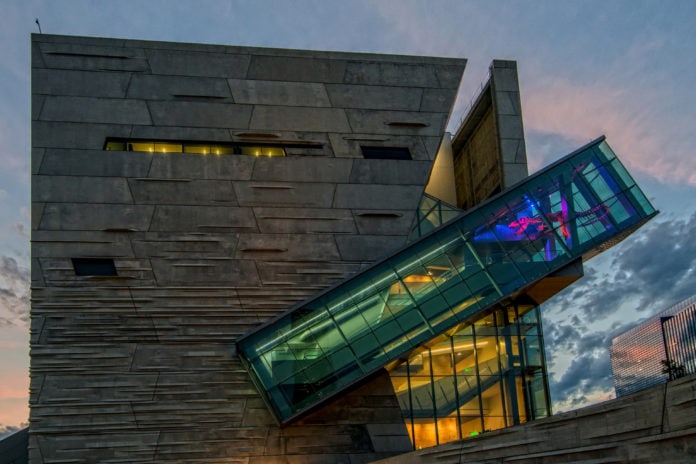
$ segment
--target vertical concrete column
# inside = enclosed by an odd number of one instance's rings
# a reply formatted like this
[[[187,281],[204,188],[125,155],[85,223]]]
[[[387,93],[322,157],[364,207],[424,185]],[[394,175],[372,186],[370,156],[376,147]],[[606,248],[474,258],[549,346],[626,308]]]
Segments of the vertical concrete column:
[[[502,163],[504,185],[509,186],[523,179],[528,176],[525,144],[517,68],[516,61],[494,60],[490,67],[492,98],[496,117],[500,152]]]

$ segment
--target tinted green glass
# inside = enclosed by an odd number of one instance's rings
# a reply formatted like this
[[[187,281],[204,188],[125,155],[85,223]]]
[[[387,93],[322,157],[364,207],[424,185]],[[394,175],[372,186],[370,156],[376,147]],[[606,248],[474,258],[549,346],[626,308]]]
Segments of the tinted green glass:
[[[575,259],[594,252],[616,237],[623,237],[646,221],[655,211],[607,147],[600,141],[586,147],[473,210],[468,211],[384,261],[336,287],[324,295],[300,305],[275,322],[238,341],[238,351],[263,390],[278,392],[266,396],[280,421],[284,422],[394,360],[407,354],[417,346],[460,323],[470,321],[480,312]],[[439,204],[429,200],[423,202],[422,218],[443,218],[435,213]],[[485,375],[494,375],[499,369],[497,362],[493,364],[484,363]],[[487,340],[494,348],[496,340]]]

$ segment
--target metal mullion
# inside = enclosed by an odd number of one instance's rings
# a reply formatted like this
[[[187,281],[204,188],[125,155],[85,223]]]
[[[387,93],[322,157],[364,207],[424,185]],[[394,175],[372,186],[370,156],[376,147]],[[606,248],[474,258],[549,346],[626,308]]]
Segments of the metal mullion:
[[[461,415],[460,406],[461,408],[458,384],[455,353],[454,346],[454,337],[449,337],[450,343],[450,357],[451,361],[453,378],[455,395],[456,406],[457,424],[457,428],[459,439],[463,438],[462,434],[461,425]]]
[[[478,394],[479,412],[481,431],[483,432],[485,430],[484,417],[483,405],[482,400],[482,395],[480,373],[478,351],[477,344],[476,328],[475,323],[472,327],[472,336],[473,342],[476,371],[477,390]]]

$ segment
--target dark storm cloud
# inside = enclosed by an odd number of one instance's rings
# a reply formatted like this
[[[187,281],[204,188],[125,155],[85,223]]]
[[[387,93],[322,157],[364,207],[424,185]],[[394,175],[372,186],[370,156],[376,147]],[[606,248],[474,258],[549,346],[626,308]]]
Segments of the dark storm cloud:
[[[13,324],[20,321],[27,323],[30,303],[29,294],[29,273],[28,269],[21,267],[14,258],[6,256],[0,256],[0,326],[5,326]]]
[[[19,426],[4,426],[0,423],[0,439],[19,431],[27,426],[29,424],[23,424]]]
[[[618,246],[611,262],[608,270],[600,271],[589,265],[585,267],[585,276],[576,284],[553,300],[553,306],[557,312],[579,311],[590,320],[602,319],[619,310],[623,304],[629,303],[638,311],[646,311],[653,313],[696,293],[696,213],[692,216],[651,223]]]
[[[554,401],[563,403],[564,407],[577,407],[587,403],[589,395],[610,395],[613,391],[613,382],[609,351],[609,347],[613,338],[633,325],[633,321],[622,323],[616,323],[604,331],[585,333],[588,329],[580,323],[579,319],[574,317],[570,323],[550,323],[545,331],[547,359],[552,366],[555,358],[560,354],[573,357],[571,363],[561,376],[556,380],[554,372],[550,373],[550,386]]]

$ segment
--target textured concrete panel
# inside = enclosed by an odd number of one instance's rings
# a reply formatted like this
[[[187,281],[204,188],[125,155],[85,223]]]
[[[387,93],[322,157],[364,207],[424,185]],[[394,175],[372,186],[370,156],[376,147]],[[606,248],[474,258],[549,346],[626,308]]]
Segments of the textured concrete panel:
[[[262,181],[236,182],[234,186],[237,196],[238,202],[241,206],[283,206],[316,207],[330,208],[334,197],[335,185],[323,183],[282,183]]]
[[[491,66],[495,71],[495,90],[498,91],[519,93],[519,86],[516,62],[514,61],[498,60],[494,60]]]
[[[40,224],[40,228],[46,230],[89,230],[124,229],[147,230],[154,207],[150,206],[93,204],[57,203],[45,204],[44,210]]]
[[[33,94],[31,100],[31,121],[38,121],[46,97],[43,95]]]
[[[44,203],[38,202],[31,202],[31,225],[32,231],[39,229],[39,226],[45,205]]]
[[[526,163],[507,163],[503,164],[503,174],[506,181],[509,185],[513,185],[518,182],[524,179],[528,176],[528,167]]]
[[[508,115],[518,115],[518,118],[521,114],[521,110],[519,97],[519,93],[509,92],[496,92],[496,96],[497,110],[499,114]]]
[[[364,84],[398,86],[429,87],[436,88],[440,86],[435,67],[427,65],[415,64],[354,61],[347,64],[344,82],[354,84]]]
[[[226,80],[200,77],[167,76],[155,75],[134,75],[131,80],[128,90],[128,98],[155,100],[178,98],[186,98],[205,97],[215,99],[222,99],[231,97]]]
[[[339,208],[360,208],[387,209],[397,209],[402,210],[415,209],[419,202],[423,188],[422,186],[396,186],[344,184],[337,186],[334,203],[334,207]]]
[[[96,123],[129,124],[152,124],[148,109],[143,101],[86,97],[64,97],[56,96],[46,98],[41,114],[40,119],[48,121],[85,122]]]
[[[436,71],[440,87],[456,90],[459,88],[460,84],[467,60],[463,59],[458,59],[459,64],[447,65],[440,65],[436,66]]]
[[[132,197],[125,178],[103,178],[68,176],[54,176],[36,176],[32,185],[32,199],[36,201],[79,203],[132,203]]]
[[[351,275],[358,271],[360,267],[360,263],[340,263],[342,262],[331,263],[303,262],[300,267],[297,262],[267,261],[258,261],[257,268],[260,276],[264,283],[280,282],[286,282],[294,288],[311,287],[320,290],[332,285],[343,279],[347,276]],[[280,308],[281,311],[291,307],[287,305]],[[310,290],[308,294],[315,293]]]
[[[412,159],[417,160],[432,160],[436,154],[437,146],[431,153],[422,141],[429,139],[415,135],[404,135],[382,134],[378,135],[372,134],[357,133],[353,134],[330,134],[330,142],[336,157],[357,158],[363,158],[360,146],[405,147],[409,149]]]
[[[203,259],[165,259],[153,258],[151,261],[157,281],[160,285],[170,285],[174,284],[189,285],[230,285],[241,286],[248,285],[252,286],[260,284],[254,262],[250,260],[224,259],[209,260]]]
[[[225,128],[248,129],[252,106],[221,103],[178,101],[153,101],[148,104],[151,112],[154,125]]]
[[[237,235],[227,232],[203,234],[192,232],[187,233],[155,232],[149,232],[143,236],[134,237],[130,239],[130,244],[136,257],[166,257],[179,258],[210,257],[231,256],[236,246]]]
[[[32,124],[32,147],[39,147],[82,149],[98,150],[103,148],[105,141],[107,137],[129,137],[131,132],[131,125],[117,125],[59,122],[35,121]]]
[[[322,84],[316,83],[306,83],[274,81],[228,79],[229,84],[235,103],[246,104],[277,105],[284,106],[325,107],[331,106],[326,90]]]
[[[106,400],[117,401],[139,402],[152,400],[157,383],[157,373],[151,374],[130,374],[96,374],[87,379],[80,375],[65,374],[61,375],[46,375],[42,389],[46,392],[52,392],[53,399],[60,401],[71,400],[76,397],[94,403]]]
[[[523,132],[521,119],[519,116],[511,115],[498,115],[498,128],[501,139],[511,139],[509,138],[519,139]]]
[[[123,257],[128,257],[133,255],[130,241],[126,233],[97,232],[93,231],[50,231],[40,230],[32,233],[32,247],[34,255],[46,258],[100,257],[114,256]]]
[[[202,205],[229,204],[236,205],[236,196],[231,182],[219,180],[199,180],[183,181],[139,178],[129,180],[129,185],[135,202],[139,204],[177,204],[181,205],[194,204]]]
[[[263,130],[289,130],[335,132],[347,132],[351,130],[345,113],[342,109],[269,106],[255,106],[249,125],[249,129]]]
[[[314,82],[339,83],[343,81],[346,65],[345,61],[339,60],[303,57],[272,56],[256,55],[251,57],[247,79],[268,80],[278,80],[294,82]]]
[[[249,259],[280,260],[299,259],[309,261],[330,261],[340,258],[332,235],[291,234],[240,234],[237,249],[236,257]]]
[[[91,177],[105,176],[146,177],[152,160],[150,154],[105,151],[99,150],[79,150],[47,149],[38,173],[47,176],[56,175],[93,176]]]
[[[257,207],[253,210],[261,233],[355,233],[356,229],[350,210],[295,208],[279,208]]]
[[[142,50],[135,48],[130,48],[106,45],[102,46],[76,43],[59,43],[63,40],[59,38],[56,42],[39,43],[43,62],[48,68],[103,71],[131,71],[142,72],[148,70],[148,63]],[[51,40],[50,36],[46,36],[45,40]]]
[[[179,231],[183,230],[194,231],[202,231],[214,229],[243,229],[257,228],[251,208],[244,208],[217,206],[187,206],[161,205],[156,207],[150,228],[151,231]]]
[[[67,294],[52,294],[49,298],[61,302],[52,306],[48,300],[48,305],[54,310],[70,311],[77,307],[81,308],[90,307],[92,312],[101,312],[103,307],[106,312],[114,310],[100,305],[96,306],[86,303],[87,300],[78,298],[71,303],[65,304],[66,298],[69,300],[75,287],[80,287],[84,288],[98,283],[100,292],[99,297],[93,297],[104,302],[105,291],[111,287],[122,287],[127,284],[131,289],[142,285],[148,287],[156,284],[150,268],[149,261],[130,259],[132,252],[126,250],[123,258],[117,256],[114,260],[118,275],[105,277],[81,276],[76,275],[71,261],[67,258],[41,258],[40,263],[45,281],[53,288],[68,288]],[[75,330],[87,330],[79,339],[86,341],[89,336],[94,340],[101,341],[102,332],[95,336],[91,333],[98,324],[98,320],[90,327],[79,327]],[[45,243],[44,250],[55,245],[59,252],[70,248],[60,243],[49,244]],[[95,256],[89,256],[81,252],[72,257],[105,257],[105,252]],[[47,320],[46,326],[50,328],[57,325]],[[131,302],[127,299],[128,312],[133,308]],[[118,247],[108,254],[113,256],[118,251]],[[42,302],[38,301],[36,306],[41,306]],[[116,242],[118,246],[124,242]],[[123,231],[127,229],[114,229]],[[66,320],[66,324],[72,323]],[[128,232],[117,232],[124,234]],[[117,306],[121,308],[121,303]]]
[[[516,138],[504,139],[500,142],[503,159],[503,164],[526,164],[526,152],[524,144],[524,139]]]
[[[249,56],[223,53],[206,52],[202,53],[173,50],[164,50],[148,49],[147,53],[149,64],[153,74],[188,76],[201,76],[231,78],[241,78],[246,75],[249,62]]]
[[[409,231],[410,227],[413,223],[415,214],[414,210],[407,210],[403,211],[393,210],[354,210],[355,221],[360,234],[373,235],[404,235],[405,231]]]
[[[454,104],[457,93],[457,88],[451,89],[424,89],[419,111],[434,112],[450,111],[450,109]]]
[[[350,125],[355,132],[378,134],[391,134],[440,136],[442,134],[447,117],[447,113],[429,113],[365,110],[351,109],[346,111]]]
[[[351,174],[352,161],[348,159],[324,158],[305,158],[286,157],[284,158],[258,158],[255,163],[252,176],[252,180],[299,182],[318,182],[347,183]]]
[[[228,142],[232,140],[229,130],[225,128],[189,127],[165,126],[134,126],[129,137],[157,140],[177,140],[194,141],[217,142]]]
[[[307,462],[359,464],[398,452],[407,436],[396,398],[386,375],[376,379],[282,430],[277,426],[235,352],[234,339],[357,271],[406,235],[424,180],[418,180],[427,162],[413,161],[414,169],[377,162],[373,172],[360,153],[360,144],[408,147],[415,160],[432,160],[440,138],[419,127],[385,128],[380,124],[356,133],[342,108],[333,108],[324,86],[331,85],[337,102],[363,110],[372,108],[410,110],[399,115],[413,115],[424,103],[435,107],[441,100],[437,89],[455,87],[453,71],[462,60],[301,51],[36,35],[32,65],[59,67],[34,73],[33,113],[64,120],[34,122],[32,130],[33,170],[52,179],[45,182],[35,175],[32,258],[32,456],[37,464],[45,462],[217,462],[231,459],[239,464]],[[322,144],[319,148],[287,148],[288,158],[262,159],[240,155],[217,156],[102,151],[107,137],[165,140],[251,141],[250,133],[264,134],[255,140]],[[114,257],[118,276],[75,276],[71,256]],[[370,61],[365,77],[382,83],[356,85],[353,96],[345,82],[346,62]],[[129,102],[150,112],[153,121],[138,121]],[[433,69],[439,83],[421,87],[427,66]],[[338,239],[348,248],[345,236],[361,249],[339,253]],[[82,192],[98,204],[82,203]],[[450,108],[431,108],[442,117]],[[130,79],[127,96],[123,94],[125,77]],[[401,78],[395,89],[386,81]],[[389,183],[413,184],[411,189]],[[388,60],[384,68],[372,64]]]
[[[40,94],[74,96],[124,98],[126,90],[130,77],[129,73],[113,73],[48,69],[37,69],[33,71],[32,86],[32,94]]]
[[[336,237],[336,242],[342,259],[349,260],[356,260],[372,262],[390,254],[404,245],[407,239],[403,236],[365,235],[343,235]]]
[[[423,89],[410,87],[399,87],[368,85],[351,85],[327,84],[326,87],[333,107],[371,109],[417,111],[421,104],[421,100],[423,93]],[[438,111],[443,110],[440,107]]]
[[[149,174],[149,178],[176,179],[211,179],[234,180],[250,180],[255,158],[250,156],[238,155],[226,155],[222,156],[190,154],[153,154],[152,164]]]
[[[350,177],[350,183],[373,184],[390,184],[417,185],[421,186],[426,182],[432,163],[433,162],[427,161],[385,160],[373,159],[358,159],[353,162],[353,168]]]
[[[42,148],[33,148],[31,151],[31,174],[34,175],[38,174],[40,170],[46,150]]]

